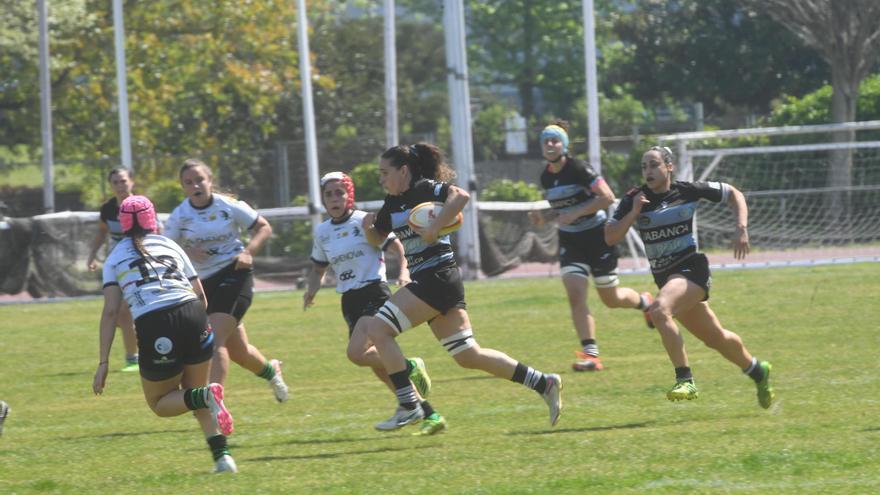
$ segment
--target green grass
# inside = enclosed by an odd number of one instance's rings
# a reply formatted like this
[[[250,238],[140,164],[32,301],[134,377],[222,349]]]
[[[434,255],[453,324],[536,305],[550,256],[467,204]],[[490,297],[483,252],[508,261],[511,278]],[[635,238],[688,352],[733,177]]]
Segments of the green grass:
[[[0,396],[14,408],[0,440],[0,493],[181,493],[272,493],[511,494],[530,493],[625,494],[736,493],[779,494],[880,492],[880,381],[876,367],[880,344],[880,264],[715,272],[711,304],[725,326],[739,333],[753,354],[772,361],[779,405],[767,412],[758,407],[752,382],[717,354],[686,335],[691,362],[701,393],[699,401],[672,405],[663,396],[675,377],[657,336],[646,328],[637,312],[602,308],[593,291],[590,296],[599,327],[599,339],[607,372],[576,375],[569,367],[577,342],[570,324],[566,300],[559,279],[487,281],[467,285],[472,321],[480,344],[502,350],[532,366],[563,374],[565,410],[557,427],[550,429],[543,400],[518,385],[457,367],[423,326],[399,338],[405,353],[424,357],[435,383],[431,403],[450,420],[448,432],[431,438],[410,437],[413,427],[384,435],[371,426],[394,412],[394,397],[368,371],[349,364],[345,357],[346,333],[335,292],[322,289],[313,311],[301,312],[301,292],[258,294],[246,320],[252,342],[269,355],[283,359],[293,398],[284,405],[276,404],[266,383],[233,366],[228,386],[228,404],[236,418],[236,432],[229,440],[241,472],[235,476],[210,475],[211,457],[192,417],[156,418],[143,401],[137,376],[113,372],[104,396],[94,397],[89,387],[97,358],[98,300],[0,307]],[[642,290],[650,288],[648,276],[624,277],[624,284]],[[121,342],[118,337],[110,365],[122,367]]]

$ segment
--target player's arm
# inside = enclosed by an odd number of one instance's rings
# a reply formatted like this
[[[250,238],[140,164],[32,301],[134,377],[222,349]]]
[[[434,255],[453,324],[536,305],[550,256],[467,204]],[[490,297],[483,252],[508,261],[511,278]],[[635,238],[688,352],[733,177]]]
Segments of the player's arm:
[[[397,281],[397,286],[402,286],[408,284],[411,280],[408,266],[408,262],[405,255],[405,250],[401,241],[395,237],[387,242],[385,249],[395,254],[400,261],[400,272]]]
[[[202,301],[204,305],[206,310],[208,305],[204,290],[199,278],[197,277],[190,279],[191,284],[194,292],[200,301]]]
[[[321,287],[323,279],[329,265],[317,263],[313,262],[312,268],[307,277],[307,281],[305,293],[303,295],[303,311],[307,310],[313,303],[314,297]]]
[[[386,240],[390,231],[383,231],[377,227],[375,223],[380,215],[373,213],[367,213],[362,221],[362,225],[366,240],[373,246],[380,247]],[[379,212],[381,215],[382,211]]]
[[[749,252],[750,247],[749,243],[748,226],[748,208],[746,200],[743,194],[737,189],[727,183],[729,190],[727,203],[733,211],[736,219],[736,224],[734,236],[732,241],[735,259],[744,259]]]
[[[253,266],[253,256],[261,249],[272,233],[272,228],[267,219],[260,215],[250,228],[251,236],[250,240],[242,252],[238,255],[236,263],[236,269],[249,268]]]
[[[426,228],[413,228],[413,230],[421,236],[426,243],[432,244],[438,240],[439,232],[443,227],[452,223],[468,202],[470,198],[469,193],[463,189],[453,185],[449,185],[446,199],[443,207],[431,223]]]
[[[115,284],[106,286],[103,290],[104,296],[104,304],[99,327],[100,331],[99,340],[99,363],[93,381],[93,390],[95,394],[101,394],[104,389],[109,366],[109,356],[115,333],[115,328],[119,309],[122,302],[122,293],[119,286]]]
[[[570,224],[583,216],[587,216],[609,207],[615,201],[615,196],[609,185],[600,177],[591,184],[590,189],[593,193],[594,197],[582,205],[578,209],[558,215],[557,223],[564,225]]]
[[[614,245],[624,239],[628,231],[635,222],[641,212],[643,206],[649,203],[643,191],[639,191],[636,195],[632,197],[632,205],[630,211],[620,218],[609,219],[606,223],[604,228],[606,244],[610,246]],[[620,205],[623,207],[623,200]]]
[[[97,252],[104,243],[109,230],[107,224],[103,221],[99,221],[99,229],[92,243],[91,251],[90,252],[87,263],[87,267],[90,271],[94,271],[97,268],[96,259]]]

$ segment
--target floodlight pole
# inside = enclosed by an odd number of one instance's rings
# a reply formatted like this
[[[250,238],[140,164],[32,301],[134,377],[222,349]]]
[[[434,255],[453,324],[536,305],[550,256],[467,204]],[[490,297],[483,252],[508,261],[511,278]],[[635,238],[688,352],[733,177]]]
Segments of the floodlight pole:
[[[469,192],[470,200],[463,210],[464,222],[458,234],[458,251],[464,278],[469,279],[477,279],[481,268],[478,219],[477,214],[477,186],[474,173],[473,148],[471,129],[471,116],[465,36],[464,8],[462,0],[444,0],[444,22],[450,114],[452,141],[453,163],[457,172],[460,186]]]
[[[45,213],[51,213],[55,211],[54,190],[54,170],[51,98],[49,43],[48,34],[48,8],[45,0],[37,0],[39,31],[39,77],[40,93],[42,150],[43,180],[43,204]]]
[[[296,0],[299,61],[302,89],[304,125],[309,192],[309,212],[311,220],[313,234],[322,220],[320,211],[321,201],[320,194],[319,175],[314,112],[312,97],[312,92],[310,62],[310,54],[308,38],[308,24],[304,0]]]
[[[385,83],[386,129],[386,147],[390,148],[399,144],[397,96],[396,62],[395,0],[384,0],[384,49]]]
[[[596,50],[595,39],[594,5],[593,0],[582,0],[584,23],[584,36],[587,106],[588,114],[588,158],[590,166],[599,174],[601,174],[600,138],[599,119],[599,108],[597,90]]]
[[[118,106],[118,115],[120,139],[120,151],[123,168],[134,171],[132,158],[130,132],[127,86],[127,72],[125,52],[125,36],[122,0],[113,0],[113,16],[116,71]]]

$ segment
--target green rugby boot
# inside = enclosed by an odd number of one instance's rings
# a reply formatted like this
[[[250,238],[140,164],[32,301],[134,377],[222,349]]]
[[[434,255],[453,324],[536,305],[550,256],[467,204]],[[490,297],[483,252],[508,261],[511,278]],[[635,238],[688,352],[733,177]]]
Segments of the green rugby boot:
[[[444,417],[435,412],[423,420],[419,426],[418,430],[411,435],[418,436],[427,436],[439,433],[445,430],[447,426],[447,423]]]
[[[429,394],[431,390],[432,384],[431,380],[428,374],[426,366],[422,358],[418,357],[406,360],[410,363],[412,368],[409,374],[409,378],[412,383],[422,398],[426,398]]]
[[[763,376],[762,380],[756,383],[758,402],[762,408],[767,409],[771,406],[776,396],[775,392],[769,383],[769,377],[772,367],[770,363],[766,361],[759,362],[759,366],[763,369]]]
[[[684,380],[678,380],[674,386],[666,394],[668,400],[671,401],[690,400],[697,399],[699,395],[697,387],[692,379],[688,379]]]

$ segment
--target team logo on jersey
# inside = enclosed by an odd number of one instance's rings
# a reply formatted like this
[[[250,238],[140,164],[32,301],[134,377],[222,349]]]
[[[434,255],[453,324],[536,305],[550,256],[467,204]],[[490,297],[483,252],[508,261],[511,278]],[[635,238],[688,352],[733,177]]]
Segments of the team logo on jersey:
[[[356,226],[354,226],[353,229],[353,236],[358,237],[362,235],[361,232],[361,230]]]
[[[650,218],[646,215],[640,215],[638,218],[637,222],[639,227],[645,227],[649,226],[651,222]]]
[[[693,217],[694,212],[694,208],[690,207],[686,207],[679,210],[678,215],[679,217],[684,219]]]
[[[217,215],[216,214],[212,214],[208,217],[209,221],[215,221],[217,217]]]
[[[154,349],[160,354],[166,355],[172,351],[173,345],[172,341],[166,337],[161,337],[156,339],[154,343]]]
[[[228,221],[230,218],[230,217],[229,213],[224,210],[222,210],[219,212],[223,219]]]

